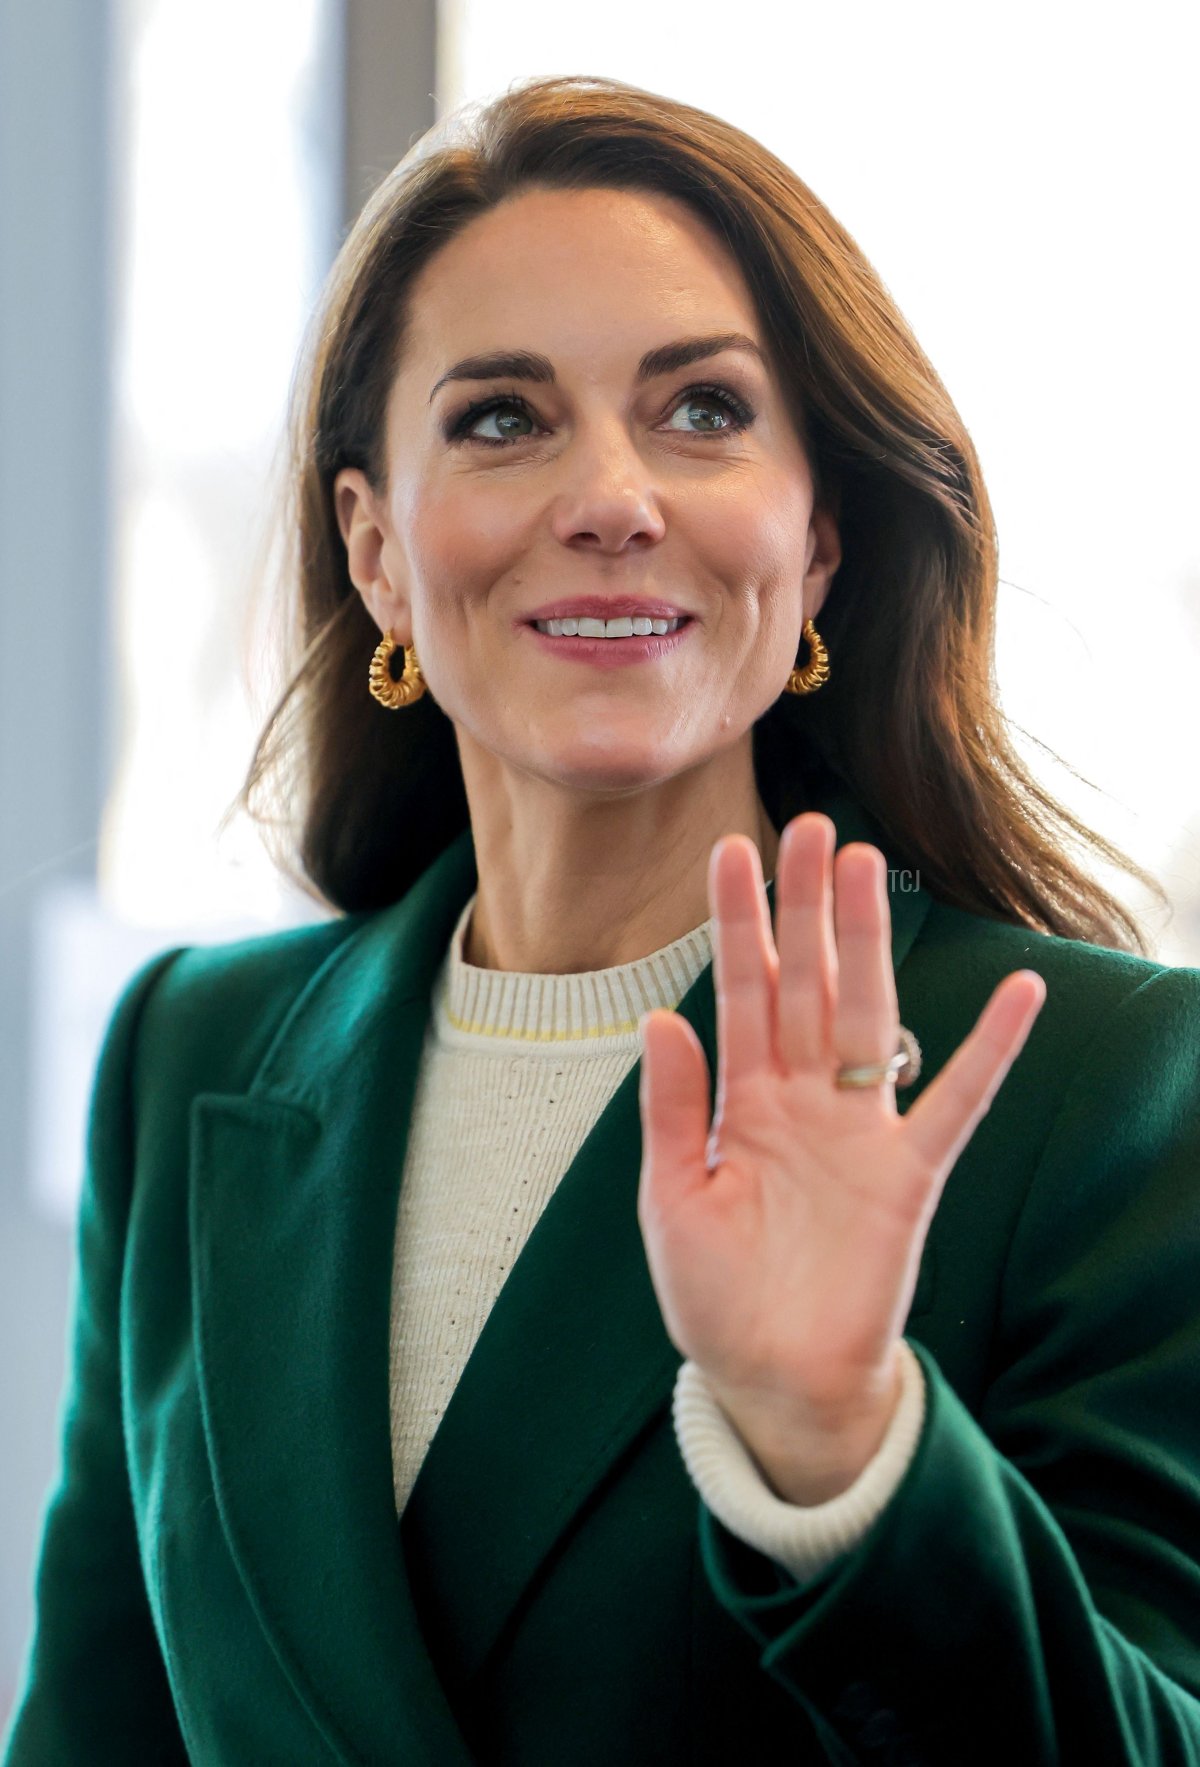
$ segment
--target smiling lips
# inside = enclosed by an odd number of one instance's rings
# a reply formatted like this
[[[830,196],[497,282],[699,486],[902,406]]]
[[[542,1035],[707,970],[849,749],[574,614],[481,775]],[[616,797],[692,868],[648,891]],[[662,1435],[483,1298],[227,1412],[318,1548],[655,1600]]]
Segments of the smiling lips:
[[[534,622],[536,629],[553,637],[572,637],[615,640],[633,637],[664,636],[679,629],[685,622],[681,620],[653,619],[649,616],[629,616],[605,620],[586,617]]]
[[[603,669],[616,665],[644,663],[667,656],[687,640],[688,634],[697,621],[689,616],[671,620],[624,616],[607,621],[583,617],[543,622],[526,622],[525,626],[534,641],[539,642],[560,662],[577,666],[590,666]]]
[[[651,598],[631,597],[607,597],[596,595],[584,595],[560,599],[535,608],[523,616],[523,623],[531,624],[567,618],[586,618],[604,621],[625,618],[649,618],[653,620],[682,620],[692,617],[688,611],[677,605]]]

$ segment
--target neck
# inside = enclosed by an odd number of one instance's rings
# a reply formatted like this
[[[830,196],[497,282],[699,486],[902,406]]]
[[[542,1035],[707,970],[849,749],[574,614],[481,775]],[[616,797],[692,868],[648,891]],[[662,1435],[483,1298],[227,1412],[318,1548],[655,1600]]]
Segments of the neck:
[[[613,852],[598,864],[554,864],[538,853],[529,864],[494,868],[480,861],[477,897],[463,943],[463,961],[477,968],[535,974],[571,974],[614,967],[639,960],[682,937],[712,916],[707,879],[712,849],[718,839],[730,833],[747,833],[759,851],[765,886],[774,877],[780,838],[756,795],[748,814],[721,818],[674,841],[640,831],[627,869]]]

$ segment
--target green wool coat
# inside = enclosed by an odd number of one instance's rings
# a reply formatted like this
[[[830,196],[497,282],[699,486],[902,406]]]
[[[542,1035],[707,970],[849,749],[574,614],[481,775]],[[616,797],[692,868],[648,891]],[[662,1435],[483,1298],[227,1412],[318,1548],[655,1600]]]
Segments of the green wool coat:
[[[494,1305],[397,1521],[389,1447],[389,1299],[398,1190],[432,984],[477,874],[471,835],[460,836],[395,907],[222,947],[163,954],[133,980],[111,1020],[93,1094],[59,1473],[47,1503],[36,1574],[36,1617],[3,1767],[469,1767],[796,1767],[823,1762],[945,1767],[1200,1763],[1200,972],[1027,931],[944,906],[904,876],[875,825],[840,791],[820,801],[845,841],[869,839],[897,869],[890,895],[900,1017],[922,1044],[925,1070],[901,1109],[942,1069],[1005,974],[1029,966],[1046,978],[1048,997],[1022,1052],[950,1176],[930,1230],[906,1332],[927,1377],[926,1426],[903,1482],[866,1538],[808,1589],[726,1530],[704,1506],[682,1463],[669,1410],[680,1354],[664,1331],[635,1214],[640,1165],[639,1067],[625,1077],[563,1178]],[[717,1070],[712,966],[679,1004]]]

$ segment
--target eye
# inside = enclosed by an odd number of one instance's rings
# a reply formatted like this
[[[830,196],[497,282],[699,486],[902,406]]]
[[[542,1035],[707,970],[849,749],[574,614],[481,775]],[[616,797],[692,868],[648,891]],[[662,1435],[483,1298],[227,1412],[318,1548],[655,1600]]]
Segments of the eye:
[[[526,402],[517,393],[496,396],[470,404],[459,417],[452,419],[447,432],[447,439],[452,441],[467,440],[490,446],[504,445],[526,439],[526,434],[502,435],[498,437],[476,436],[468,434],[485,416],[491,416],[498,412],[514,411],[532,421]]]
[[[470,433],[486,417],[512,412],[529,423],[534,421],[526,401],[514,392],[501,394],[471,404],[459,415],[451,419],[446,429],[446,439],[452,442],[468,442],[492,447],[505,446],[531,438],[532,430],[493,436],[475,435]],[[675,433],[720,435],[739,432],[749,427],[755,416],[753,409],[730,388],[712,384],[690,386],[676,399],[675,414],[707,405],[722,411],[727,420],[718,427],[701,430],[676,430]],[[506,415],[499,422],[511,423],[512,418]]]
[[[721,410],[727,420],[718,429],[691,433],[725,433],[745,429],[753,419],[754,413],[742,400],[729,389],[714,385],[703,385],[690,388],[681,396],[676,408],[677,413],[681,411],[687,413],[707,405]]]

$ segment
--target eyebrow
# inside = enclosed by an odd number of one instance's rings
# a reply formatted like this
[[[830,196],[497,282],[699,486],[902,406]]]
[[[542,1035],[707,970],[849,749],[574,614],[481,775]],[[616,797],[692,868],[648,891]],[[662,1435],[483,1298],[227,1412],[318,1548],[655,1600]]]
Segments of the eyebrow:
[[[762,349],[751,337],[739,332],[725,332],[675,341],[648,351],[639,362],[635,378],[638,385],[728,350],[737,349],[752,353],[765,366],[766,358]],[[527,351],[498,351],[463,358],[435,383],[429,398],[429,403],[442,385],[454,380],[482,380],[496,378],[516,378],[543,384],[555,384],[556,373],[548,357]]]

